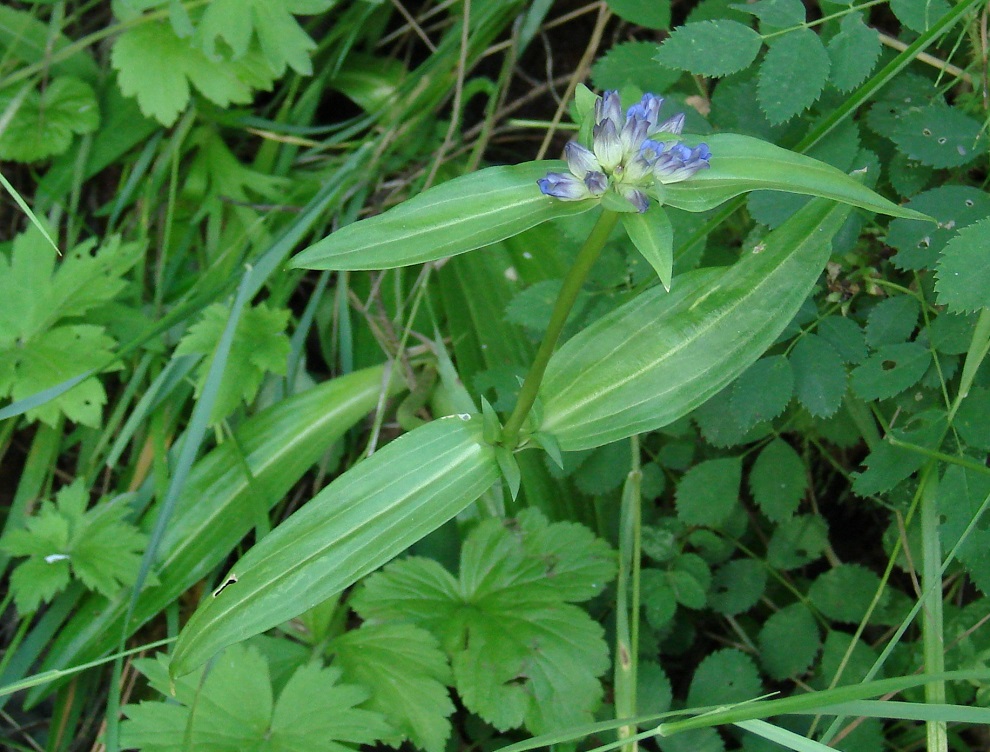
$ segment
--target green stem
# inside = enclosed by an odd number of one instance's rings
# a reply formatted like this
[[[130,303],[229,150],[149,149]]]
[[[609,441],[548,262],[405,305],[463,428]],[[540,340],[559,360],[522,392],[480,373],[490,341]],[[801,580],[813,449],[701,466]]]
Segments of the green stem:
[[[924,670],[929,674],[940,674],[944,672],[944,636],[941,553],[937,500],[939,480],[936,463],[932,462],[927,465],[921,481],[921,496],[920,500],[922,537],[922,592],[926,602],[924,607],[922,628],[923,634]],[[947,752],[948,746],[946,722],[938,720],[928,720],[926,724],[928,747],[929,752]],[[944,704],[946,700],[945,680],[925,684],[925,700],[931,704]]]
[[[555,304],[547,331],[521,388],[517,403],[503,430],[503,445],[512,448],[517,445],[519,432],[537,397],[544,373],[556,346],[569,314],[586,278],[618,220],[619,214],[604,208],[596,224],[589,235],[567,275]]]
[[[617,582],[616,615],[616,655],[614,673],[614,695],[615,715],[618,720],[632,718],[637,715],[637,684],[640,596],[641,512],[641,482],[640,449],[638,435],[631,438],[632,457],[630,470],[623,490],[620,515],[619,552],[619,568]],[[619,739],[626,741],[621,752],[637,752],[638,747],[636,739],[637,727],[635,723],[618,728]]]

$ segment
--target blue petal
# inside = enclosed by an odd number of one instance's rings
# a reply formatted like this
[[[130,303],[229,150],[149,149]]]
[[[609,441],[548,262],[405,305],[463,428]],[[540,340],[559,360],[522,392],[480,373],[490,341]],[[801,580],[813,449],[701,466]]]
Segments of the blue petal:
[[[591,194],[584,182],[573,175],[553,172],[548,172],[546,177],[536,180],[542,193],[549,196],[563,200],[578,200],[589,198]]]
[[[589,172],[601,171],[601,167],[594,153],[576,141],[571,141],[565,146],[564,153],[571,173],[580,178],[584,178]]]

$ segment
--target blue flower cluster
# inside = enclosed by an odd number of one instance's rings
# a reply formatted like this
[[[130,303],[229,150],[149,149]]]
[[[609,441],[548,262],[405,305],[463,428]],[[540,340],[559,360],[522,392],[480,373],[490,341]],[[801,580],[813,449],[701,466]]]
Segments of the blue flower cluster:
[[[645,190],[657,183],[666,184],[685,180],[700,170],[709,167],[710,151],[705,143],[692,148],[674,140],[657,141],[653,137],[659,134],[680,135],[684,124],[684,114],[678,114],[662,122],[657,122],[662,98],[648,93],[623,116],[618,91],[607,91],[595,101],[595,123],[591,150],[572,140],[564,149],[570,173],[549,172],[546,177],[537,181],[543,194],[564,200],[581,200],[603,195],[610,185],[640,212],[647,211],[649,200]]]

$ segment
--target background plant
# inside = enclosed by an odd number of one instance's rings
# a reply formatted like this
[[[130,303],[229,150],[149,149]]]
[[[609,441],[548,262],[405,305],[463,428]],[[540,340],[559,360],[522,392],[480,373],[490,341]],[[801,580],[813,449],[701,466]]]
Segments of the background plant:
[[[16,3],[0,8],[0,154],[6,183],[0,305],[0,443],[5,493],[4,744],[12,748],[87,749],[95,738],[145,749],[204,748],[203,732],[235,750],[264,737],[284,750],[409,742],[430,751],[454,742],[495,747],[533,733],[631,739],[639,729],[616,722],[592,733],[582,723],[743,702],[761,696],[963,669],[966,679],[897,687],[927,710],[835,704],[826,716],[792,715],[688,719],[702,727],[646,739],[664,749],[765,749],[831,740],[839,749],[981,748],[980,719],[946,705],[986,708],[987,530],[987,235],[984,62],[978,5],[701,2],[690,7],[625,1],[598,5],[486,2],[415,6],[360,2]],[[594,218],[566,216],[447,262],[380,272],[307,273],[286,269],[290,254],[336,229],[480,167],[555,156],[568,135],[570,93],[583,81],[635,101],[643,91],[662,92],[693,134],[740,132],[817,158],[843,171],[868,166],[866,181],[887,197],[936,218],[938,225],[853,212],[834,240],[827,269],[790,324],[751,368],[679,420],[637,438],[562,453],[562,468],[537,451],[518,452],[519,496],[499,485],[377,575],[218,658],[208,674],[180,679],[174,705],[160,702],[169,689],[164,657],[101,659],[176,634],[197,604],[225,585],[230,564],[347,468],[426,419],[479,410],[483,398],[505,415],[551,317],[552,301]],[[671,208],[674,281],[694,268],[727,266],[754,251],[808,199],[757,191],[702,213]],[[595,265],[563,330],[567,339],[656,282],[654,267],[616,233]],[[483,606],[487,619],[434,616],[456,602]],[[472,641],[489,639],[498,675]],[[512,646],[503,630],[540,638]],[[323,713],[334,725],[305,725]]]

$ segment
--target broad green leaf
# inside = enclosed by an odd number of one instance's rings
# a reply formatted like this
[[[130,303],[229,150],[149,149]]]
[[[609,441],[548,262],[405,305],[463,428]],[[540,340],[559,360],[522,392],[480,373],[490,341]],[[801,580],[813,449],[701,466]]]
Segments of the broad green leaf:
[[[641,598],[643,613],[649,625],[656,630],[663,630],[673,618],[677,610],[677,600],[667,571],[645,567],[641,572]]]
[[[41,93],[30,91],[0,134],[0,159],[24,162],[33,162],[64,153],[69,147],[75,134],[90,133],[98,128],[100,112],[95,93],[88,83],[72,77],[62,76],[51,81]],[[14,87],[0,94],[0,114],[6,110],[14,95]]]
[[[670,0],[608,0],[607,4],[610,10],[621,18],[631,23],[651,29],[669,29],[671,20],[671,5]]]
[[[759,103],[772,124],[782,123],[803,112],[817,100],[828,80],[830,62],[828,53],[818,34],[810,29],[805,28],[791,31],[769,43],[769,48],[759,73],[758,95]]]
[[[335,379],[282,401],[248,419],[235,433],[236,441],[225,442],[200,460],[194,467],[161,543],[154,571],[160,584],[140,593],[127,634],[131,634],[200,580],[208,577],[251,529],[258,505],[266,510],[276,503],[323,454],[359,420],[376,407],[383,387],[383,367],[374,367]],[[42,670],[60,669],[96,658],[115,648],[124,629],[123,621],[130,598],[129,588],[110,599],[85,599],[71,620],[63,627],[47,655]],[[401,388],[401,379],[395,378],[392,393]]]
[[[759,633],[760,659],[764,669],[771,678],[779,680],[802,674],[808,670],[818,652],[821,642],[817,625],[809,609],[802,603],[794,603],[770,615]]]
[[[366,621],[360,629],[351,629],[332,641],[330,648],[334,655],[334,664],[342,669],[344,679],[368,688],[372,695],[363,707],[381,713],[389,724],[395,728],[395,733],[384,736],[383,741],[396,748],[405,739],[428,752],[443,752],[452,729],[448,718],[455,710],[447,689],[452,679],[447,659],[434,636],[422,628],[409,624],[373,624]]]
[[[990,307],[990,219],[985,219],[963,229],[946,246],[936,267],[937,278],[936,289],[938,302],[952,312],[967,312]]]
[[[902,116],[891,137],[902,152],[912,159],[936,168],[958,167],[970,163],[984,152],[980,135],[983,127],[982,122],[943,102],[937,101],[925,107],[911,110]]]
[[[700,707],[712,705],[723,705],[755,699],[763,693],[757,669],[751,658],[739,650],[726,648],[709,654],[698,666],[692,679],[688,693],[687,702],[688,707]]]
[[[927,216],[889,201],[836,168],[825,163],[758,139],[736,134],[722,133],[707,136],[685,138],[691,144],[703,141],[711,147],[711,169],[701,171],[683,182],[665,185],[659,195],[665,204],[690,211],[705,211],[747,191],[761,189],[779,190],[832,199],[875,212],[912,219],[929,220]]]
[[[310,53],[316,48],[316,44],[293,17],[293,13],[312,14],[321,12],[334,4],[334,0],[300,3],[281,0],[211,0],[200,19],[197,30],[203,49],[212,60],[222,59],[217,50],[217,40],[222,39],[229,47],[235,58],[241,58],[248,53],[251,40],[256,37],[265,59],[276,77],[281,77],[288,66],[301,75],[312,75]]]
[[[305,249],[292,260],[295,268],[361,270],[392,268],[439,259],[473,250],[505,239],[543,222],[587,211],[598,204],[597,200],[563,201],[542,194],[536,182],[550,171],[566,171],[566,163],[558,161],[543,161],[511,166],[490,167],[440,184],[377,216],[346,226]]]
[[[990,451],[990,421],[986,420],[986,416],[990,415],[990,390],[982,387],[975,387],[969,392],[958,411],[953,425],[968,446],[985,451]]]
[[[858,396],[865,400],[887,399],[900,393],[917,383],[926,372],[931,362],[931,352],[917,341],[884,346],[853,370],[850,376],[850,383],[853,390]]]
[[[817,331],[818,335],[835,350],[843,362],[855,364],[861,362],[867,357],[868,353],[865,343],[864,333],[860,326],[852,319],[837,315],[829,315],[819,321]]]
[[[771,420],[781,414],[789,404],[793,395],[794,375],[790,362],[782,354],[763,357],[741,374],[733,385],[731,402],[734,414],[741,427],[748,429],[760,422]]]
[[[739,500],[739,490],[741,478],[741,459],[736,456],[705,461],[691,468],[683,477],[677,487],[676,500],[678,516],[687,525],[703,525],[711,527],[718,527],[726,520]]]
[[[970,186],[947,185],[935,188],[913,197],[907,205],[911,208],[931,216],[937,221],[937,225],[905,219],[894,219],[889,225],[886,243],[899,251],[892,261],[900,268],[913,270],[934,269],[941,252],[949,241],[955,237],[960,230],[990,215],[990,194]]]
[[[673,272],[673,229],[667,214],[659,204],[652,203],[645,213],[626,213],[621,215],[623,227],[637,249],[655,270],[664,288],[669,291]]]
[[[111,55],[111,64],[117,72],[120,89],[126,95],[136,97],[142,113],[165,125],[172,125],[190,100],[190,83],[209,100],[222,107],[250,102],[253,89],[269,88],[274,78],[273,72],[257,51],[252,51],[236,61],[213,60],[189,39],[180,39],[168,22],[145,20],[125,31],[115,41]]]
[[[121,727],[124,747],[157,752],[182,752],[189,749],[226,751],[247,750],[254,752],[348,752],[379,741],[390,730],[379,713],[356,707],[368,697],[366,688],[340,683],[340,668],[324,668],[315,662],[297,668],[275,699],[268,663],[256,648],[235,645],[219,656],[206,676],[203,671],[174,682],[175,701],[146,701],[123,708],[128,718]],[[173,694],[163,656],[135,661],[137,666],[165,696]]]
[[[767,562],[771,567],[784,570],[793,569],[809,563],[820,557],[829,543],[827,525],[822,517],[811,515],[799,515],[786,520],[775,528],[767,549]]]
[[[796,511],[805,494],[808,483],[808,469],[798,453],[789,444],[777,438],[762,450],[750,470],[749,483],[754,500],[768,519],[774,522],[781,522],[791,517]]]
[[[854,492],[861,496],[867,496],[886,492],[919,469],[928,460],[924,454],[894,445],[885,440],[874,448],[864,461],[867,468],[864,472],[855,474],[852,487]],[[934,451],[940,442],[945,432],[945,413],[937,410],[929,410],[912,417],[905,426],[900,426],[891,430],[892,437],[917,446],[929,448]]]
[[[945,550],[953,549],[967,530],[968,536],[957,551],[958,560],[962,563],[973,582],[985,595],[990,593],[990,517],[985,511],[984,504],[990,491],[990,479],[984,474],[957,466],[950,466],[945,472],[939,487],[938,504],[941,522],[940,529]]]
[[[757,0],[756,2],[745,4],[734,4],[729,7],[735,10],[751,14],[759,18],[761,22],[770,26],[784,29],[804,24],[806,17],[806,10],[801,0]]]
[[[880,585],[880,578],[873,572],[860,564],[843,564],[820,575],[812,584],[808,593],[811,603],[830,620],[848,623],[858,623],[865,616]],[[890,594],[885,591],[881,596],[878,606],[882,606]]]
[[[912,30],[919,33],[924,32],[949,11],[952,6],[945,0],[891,0],[890,9],[903,24]]]
[[[657,65],[653,58],[657,49],[657,44],[652,41],[630,41],[614,45],[593,65],[591,73],[595,88],[599,90],[615,89],[619,90],[626,86],[633,85],[645,92],[666,92],[682,75],[681,71]]]
[[[590,722],[603,692],[598,678],[609,666],[602,628],[584,611],[568,602],[591,599],[614,575],[615,569],[608,546],[576,523],[548,523],[540,512],[529,508],[516,520],[489,519],[477,526],[463,543],[457,578],[432,559],[404,558],[369,578],[354,600],[354,607],[363,618],[380,622],[413,623],[431,631],[451,657],[457,689],[465,705],[500,730],[524,726],[535,733],[558,730]]]
[[[329,598],[383,564],[464,509],[493,484],[500,474],[493,447],[481,443],[481,420],[462,416],[452,416],[432,422],[404,435],[336,479],[306,505],[256,545],[234,567],[225,580],[231,583],[197,610],[180,635],[170,671],[177,677],[190,671],[224,647],[275,626]]]
[[[808,412],[817,417],[827,417],[833,415],[838,409],[846,392],[848,378],[846,369],[838,352],[824,337],[814,334],[805,334],[796,343],[789,357],[794,372],[795,392],[798,399]]]
[[[850,91],[863,82],[873,69],[881,51],[881,46],[878,32],[865,24],[861,13],[855,12],[844,16],[840,23],[840,31],[828,43],[827,48],[830,60],[830,78],[833,85],[841,91]]]
[[[694,74],[711,77],[719,77],[742,70],[754,61],[763,44],[762,37],[748,26],[733,20],[717,20],[688,23],[673,30],[670,36],[660,47],[655,59],[664,66],[688,71]]]
[[[813,201],[784,225],[768,235],[758,252],[750,253],[725,272],[711,269],[688,273],[676,279],[670,293],[656,286],[599,320],[564,344],[550,360],[541,390],[544,407],[543,431],[554,434],[565,451],[602,445],[637,433],[658,428],[691,411],[734,379],[763,353],[792,319],[823,268],[829,254],[829,241],[847,216],[848,208]]]
[[[865,338],[868,345],[875,348],[891,344],[899,344],[907,341],[916,328],[921,311],[919,302],[913,295],[900,294],[882,300],[870,310],[865,329]]]
[[[713,611],[729,616],[733,616],[743,613],[758,603],[764,592],[767,581],[767,569],[761,562],[751,559],[733,559],[715,571],[708,599],[709,605]]]

